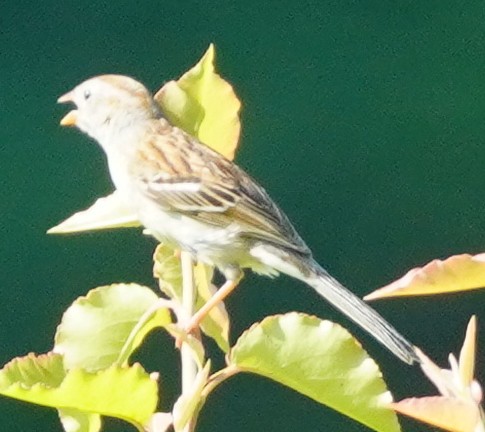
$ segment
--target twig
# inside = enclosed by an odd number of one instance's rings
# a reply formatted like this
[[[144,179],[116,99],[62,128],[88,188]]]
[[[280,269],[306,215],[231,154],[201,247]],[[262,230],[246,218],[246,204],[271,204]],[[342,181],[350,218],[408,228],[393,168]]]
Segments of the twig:
[[[193,268],[194,264],[191,255],[186,252],[182,252],[181,255],[182,273],[183,285],[182,301],[183,311],[183,326],[187,325],[194,313],[195,305],[195,287],[193,275]],[[182,393],[188,392],[192,387],[197,374],[197,365],[192,356],[190,347],[184,342],[181,347],[182,379]]]
[[[203,391],[202,390],[202,395],[204,399],[220,384],[227,379],[241,371],[235,365],[230,365],[222,369],[215,373],[210,377],[208,382]]]

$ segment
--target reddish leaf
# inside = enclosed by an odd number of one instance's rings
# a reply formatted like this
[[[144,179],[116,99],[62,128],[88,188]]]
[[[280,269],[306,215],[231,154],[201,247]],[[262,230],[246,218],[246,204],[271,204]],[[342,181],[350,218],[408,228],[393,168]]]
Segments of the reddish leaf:
[[[456,399],[439,396],[434,397],[412,398],[406,399],[396,403],[390,404],[396,411],[400,413],[448,431],[457,432],[474,432],[480,423],[480,414],[477,406],[467,402]]]
[[[430,295],[475,289],[485,287],[485,253],[472,256],[468,254],[456,255],[443,260],[434,260],[427,264],[423,267],[410,270],[405,276],[371,293],[365,297],[365,300],[371,300],[388,297],[419,295]]]

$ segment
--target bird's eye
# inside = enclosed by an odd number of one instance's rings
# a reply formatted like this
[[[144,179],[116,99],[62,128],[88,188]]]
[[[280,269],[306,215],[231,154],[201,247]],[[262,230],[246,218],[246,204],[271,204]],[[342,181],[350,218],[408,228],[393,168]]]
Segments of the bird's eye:
[[[90,98],[91,94],[92,93],[88,90],[85,90],[84,93],[84,99],[87,100]]]

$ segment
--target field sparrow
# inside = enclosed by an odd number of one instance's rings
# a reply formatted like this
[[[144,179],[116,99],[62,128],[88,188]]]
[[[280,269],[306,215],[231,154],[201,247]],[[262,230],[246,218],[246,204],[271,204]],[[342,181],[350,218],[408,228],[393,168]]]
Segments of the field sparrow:
[[[284,273],[304,282],[368,332],[402,360],[410,364],[418,360],[413,346],[374,310],[333,278],[314,260],[308,247],[295,230],[289,220],[259,184],[235,164],[167,121],[149,92],[143,85],[129,77],[117,75],[105,75],[89,79],[58,99],[59,103],[72,102],[78,108],[69,112],[61,121],[61,125],[74,125],[97,141],[106,153],[111,176],[115,186],[125,203],[137,213],[140,221],[158,240],[189,252],[198,260],[215,266],[225,275],[226,281],[213,297],[192,319],[187,330],[193,330],[208,311],[227,296],[237,285],[242,276],[242,269],[249,268],[258,273],[271,276]]]

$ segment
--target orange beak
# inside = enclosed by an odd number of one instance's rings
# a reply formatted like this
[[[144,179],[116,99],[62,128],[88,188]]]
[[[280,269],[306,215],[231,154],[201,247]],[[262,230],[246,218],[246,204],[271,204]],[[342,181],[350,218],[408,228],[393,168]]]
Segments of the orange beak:
[[[68,113],[61,119],[60,124],[62,126],[75,126],[77,122],[77,110],[72,110]]]
[[[60,125],[65,126],[75,126],[77,121],[77,110],[72,110],[62,118],[60,122]],[[72,91],[65,94],[58,98],[57,102],[60,103],[64,103],[73,102],[73,93]]]

